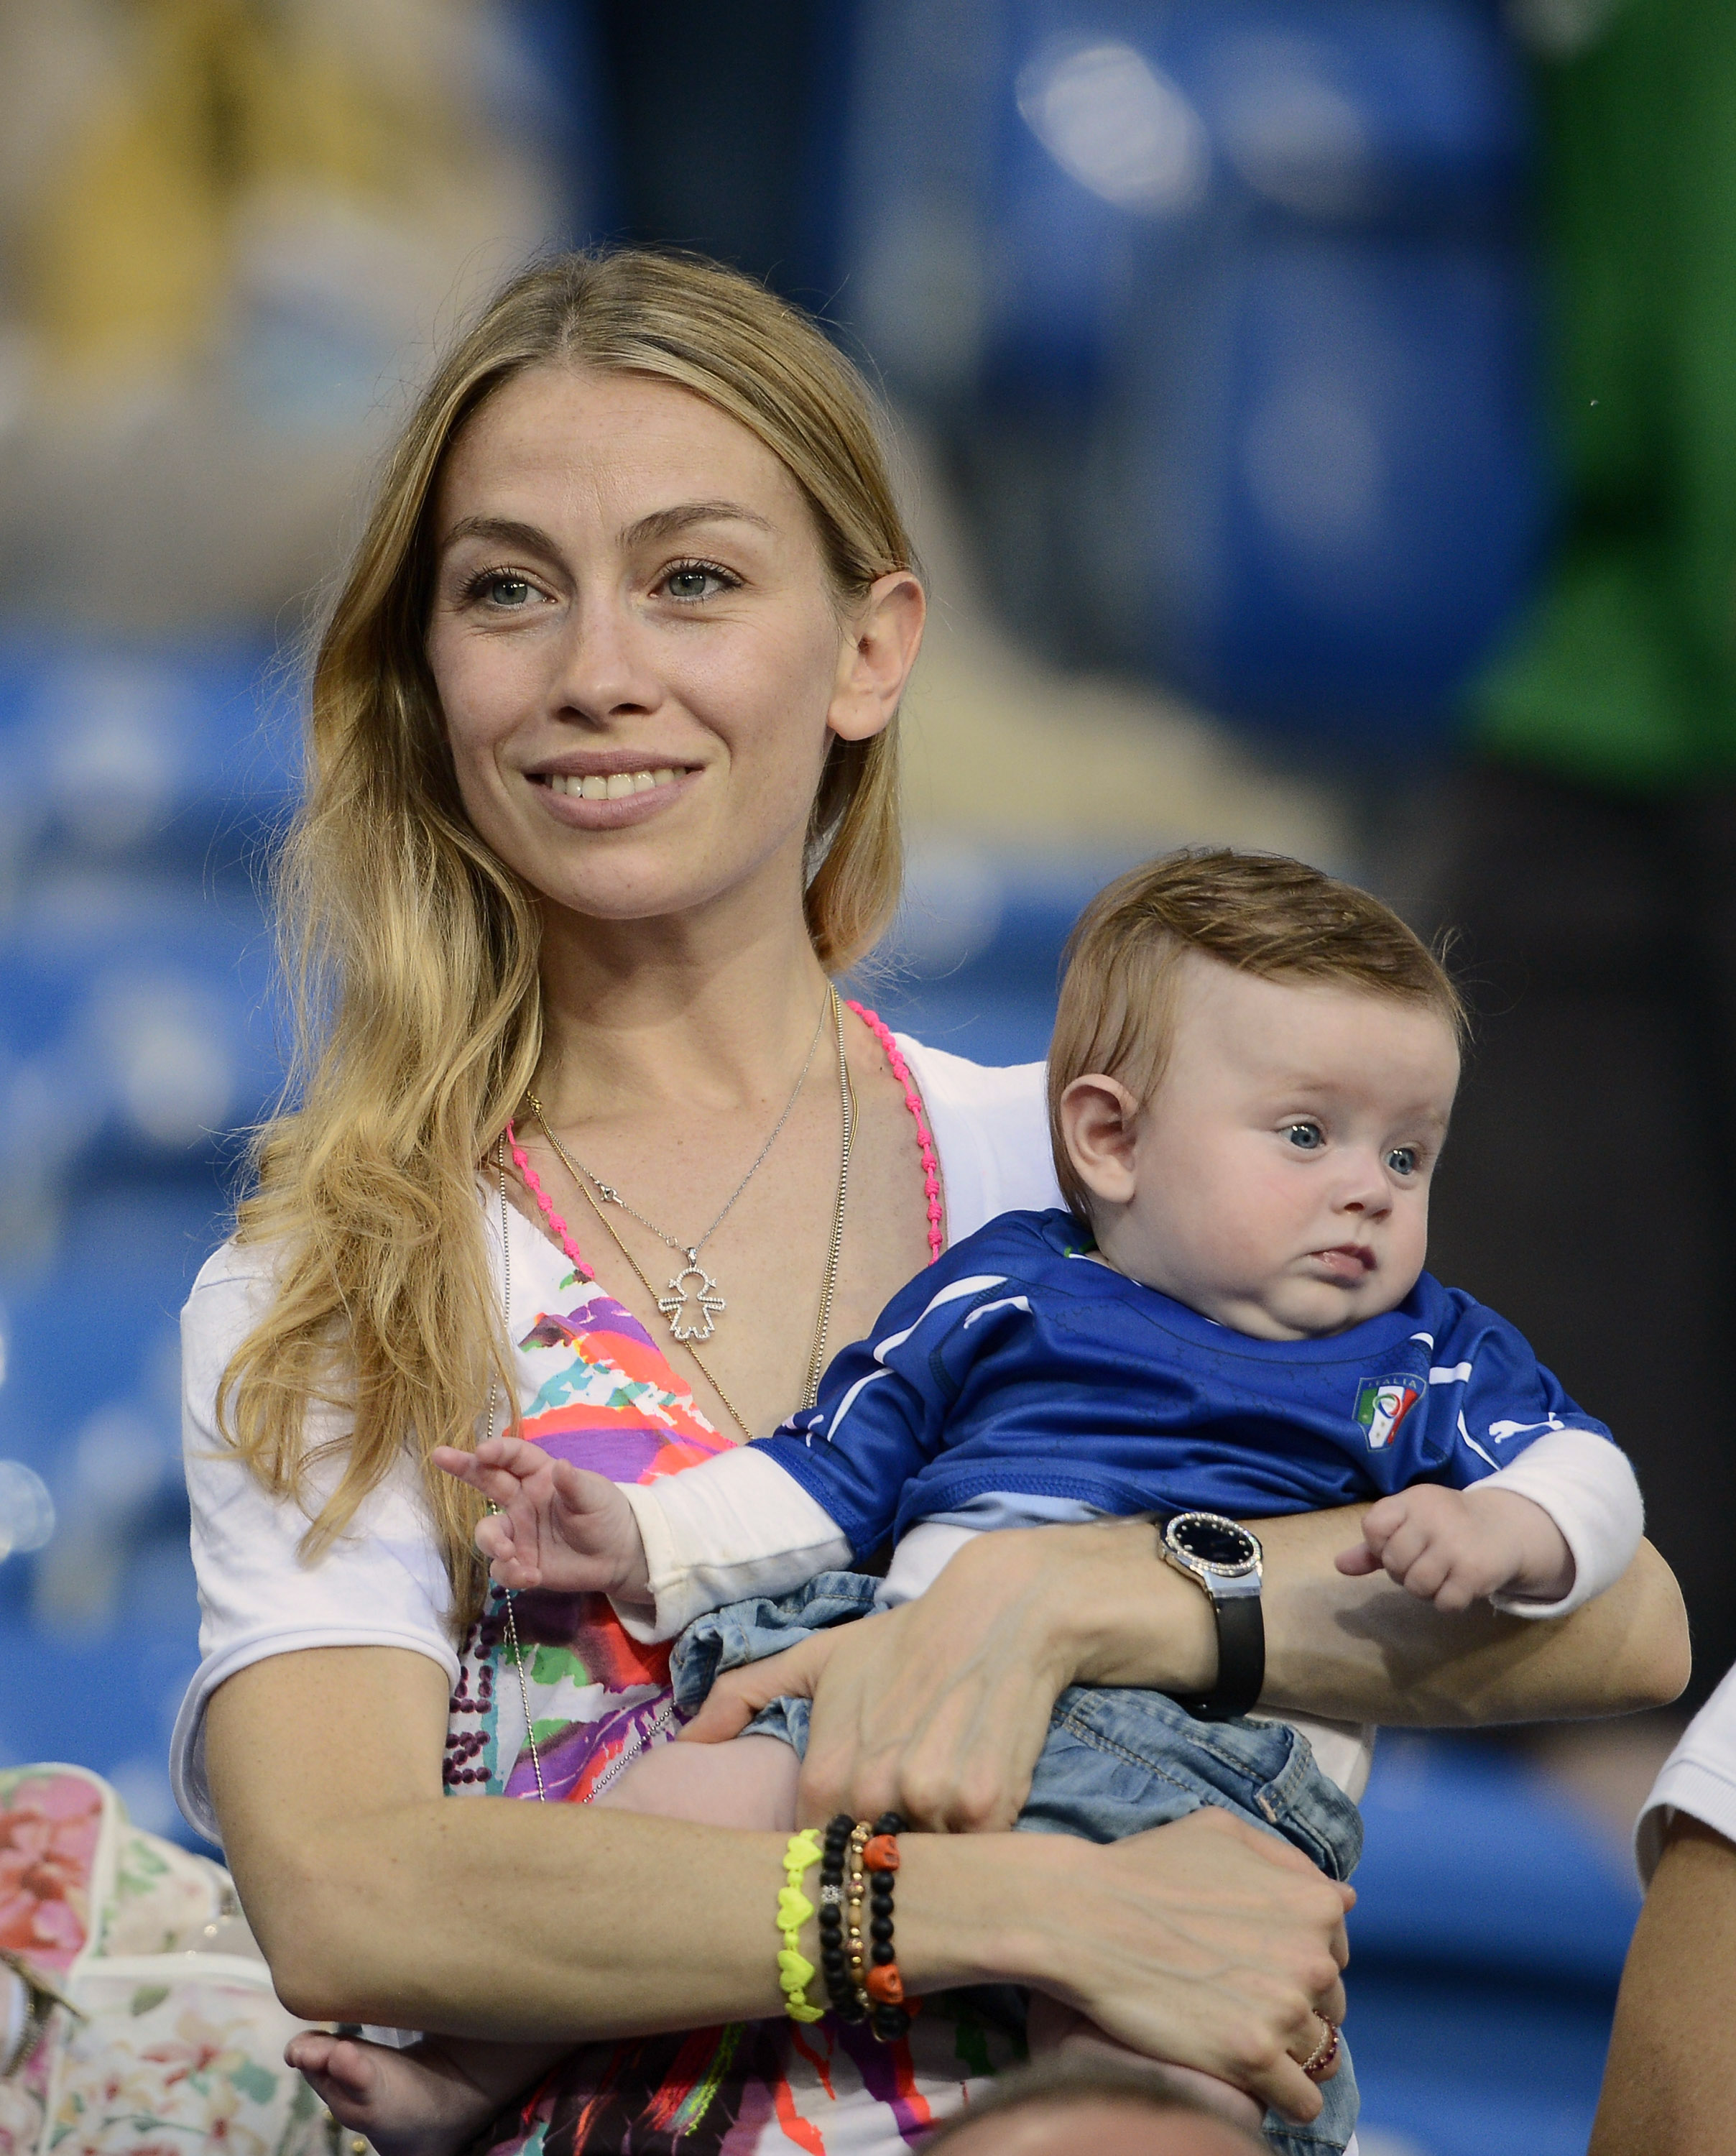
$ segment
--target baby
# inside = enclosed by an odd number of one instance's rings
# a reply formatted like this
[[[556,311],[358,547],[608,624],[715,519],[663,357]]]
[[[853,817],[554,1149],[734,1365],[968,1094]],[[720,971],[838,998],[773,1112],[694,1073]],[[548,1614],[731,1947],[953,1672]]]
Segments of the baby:
[[[1273,858],[1192,851],[1133,872],[1098,896],[1073,932],[1049,1065],[1052,1136],[1068,1212],[1005,1215],[956,1246],[893,1300],[873,1332],[831,1365],[815,1407],[769,1438],[647,1486],[620,1486],[508,1437],[436,1462],[504,1502],[477,1536],[504,1586],[607,1593],[641,1637],[673,1639],[677,1703],[695,1708],[719,1670],[791,1645],[812,1627],[919,1595],[970,1536],[1004,1527],[1150,1514],[1165,1524],[1156,1549],[1209,1594],[1221,1640],[1217,1684],[1206,1699],[1074,1686],[1059,1700],[1020,1826],[1113,1840],[1216,1803],[1284,1835],[1340,1879],[1357,1861],[1367,1747],[1354,1732],[1252,1717],[1263,1671],[1257,1542],[1237,1521],[1374,1500],[1342,1572],[1377,1572],[1449,1612],[1484,1598],[1519,1615],[1562,1615],[1619,1578],[1638,1546],[1642,1508],[1627,1461],[1500,1317],[1425,1273],[1428,1193],[1459,1079],[1462,1005],[1437,961],[1385,906],[1309,867]],[[389,2152],[456,2148],[550,2053],[437,2043],[415,2059],[313,2037],[299,2059],[336,2110]],[[781,1700],[732,1743],[664,1747],[640,1758],[608,1794],[627,1808],[770,1829],[791,1826],[807,1702]],[[1343,2148],[1355,2125],[1355,2087],[1346,2056],[1302,2139],[1267,2118],[1278,2149]],[[841,1570],[891,1538],[894,1553],[884,1580]],[[1033,2039],[1058,2041],[1069,2017],[1039,2001]]]

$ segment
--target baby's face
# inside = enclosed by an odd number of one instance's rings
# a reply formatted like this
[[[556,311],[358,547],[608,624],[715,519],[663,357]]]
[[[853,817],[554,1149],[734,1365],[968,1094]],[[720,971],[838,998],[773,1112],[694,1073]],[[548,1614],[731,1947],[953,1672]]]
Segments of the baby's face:
[[[1179,987],[1173,1053],[1157,1092],[1133,1128],[1130,1197],[1100,1209],[1098,1245],[1111,1265],[1217,1321],[1257,1338],[1293,1339],[1325,1336],[1395,1307],[1413,1287],[1426,1260],[1430,1180],[1447,1132],[1459,1074],[1459,1053],[1448,1021],[1431,1009],[1327,984],[1264,980],[1191,955]]]

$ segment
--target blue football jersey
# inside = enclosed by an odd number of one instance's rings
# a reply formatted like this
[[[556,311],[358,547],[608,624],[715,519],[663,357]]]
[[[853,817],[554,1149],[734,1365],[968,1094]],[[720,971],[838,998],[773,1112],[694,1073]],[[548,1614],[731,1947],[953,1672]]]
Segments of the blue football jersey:
[[[1426,1273],[1396,1310],[1329,1337],[1278,1343],[1240,1334],[1097,1262],[1077,1221],[1058,1212],[1006,1214],[964,1240],[893,1298],[869,1338],[841,1351],[825,1375],[817,1404],[758,1444],[832,1517],[858,1558],[934,1515],[955,1513],[991,1493],[1066,1500],[1115,1515],[1205,1508],[1244,1517],[1317,1510],[1377,1497],[1421,1481],[1464,1487],[1504,1466],[1547,1430],[1570,1427],[1608,1439],[1608,1430],[1579,1409],[1510,1323]]]

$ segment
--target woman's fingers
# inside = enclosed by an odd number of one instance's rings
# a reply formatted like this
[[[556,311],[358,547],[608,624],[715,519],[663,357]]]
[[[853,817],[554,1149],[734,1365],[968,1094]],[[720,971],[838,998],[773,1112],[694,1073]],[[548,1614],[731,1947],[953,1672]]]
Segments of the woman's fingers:
[[[681,1732],[681,1740],[706,1743],[725,1742],[738,1735],[760,1709],[779,1697],[812,1697],[820,1676],[843,1633],[825,1630],[813,1635],[793,1649],[725,1673],[717,1680],[699,1713]]]
[[[980,1537],[960,1550],[921,1599],[844,1628],[816,1689],[800,1805],[804,1819],[850,1808],[861,1818],[892,1808],[929,1831],[973,1831],[1011,1827],[1025,1799],[1063,1678],[1045,1609],[1046,1556],[1035,1538],[1068,1532],[1046,1528]]]
[[[1287,1845],[1210,1806],[1179,1821],[1089,1853],[1075,1891],[1037,1910],[1034,1921],[1047,1933],[1038,1983],[1063,1996],[1116,2039],[1155,2058],[1169,2059],[1226,2079],[1290,2117],[1304,2121],[1318,2115],[1321,2097],[1300,2066],[1320,2042],[1320,2016],[1342,2020],[1346,1890],[1326,1878]]]

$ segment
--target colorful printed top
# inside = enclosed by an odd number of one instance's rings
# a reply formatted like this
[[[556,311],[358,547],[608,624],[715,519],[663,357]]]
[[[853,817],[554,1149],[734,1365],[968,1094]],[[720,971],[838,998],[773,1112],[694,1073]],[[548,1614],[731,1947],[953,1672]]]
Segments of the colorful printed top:
[[[358,1511],[350,1532],[314,1565],[300,1560],[305,1528],[341,1469],[346,1420],[337,1405],[310,1405],[307,1510],[264,1490],[221,1440],[216,1404],[229,1358],[276,1293],[269,1249],[229,1241],[202,1268],[182,1317],[184,1455],[201,1608],[200,1661],[171,1742],[171,1775],[183,1814],[205,1835],[219,1837],[204,1763],[205,1708],[228,1676],[264,1658],[314,1647],[388,1646],[435,1661],[453,1688],[446,1780],[453,1794],[535,1794],[535,1774],[524,1745],[526,1697],[551,1799],[584,1799],[634,1747],[670,1732],[663,1650],[637,1647],[603,1604],[525,1596],[520,1606],[526,1649],[524,1695],[494,1618],[457,1649],[448,1583],[427,1510],[421,1471],[409,1451]],[[796,2148],[829,2156],[891,2156],[957,2101],[970,2076],[1010,2062],[1021,2046],[989,1999],[929,2003],[906,2046],[885,2049],[824,2020],[801,2031],[784,2020],[597,2047],[574,2054],[495,2143],[499,2152],[776,2152]],[[519,1401],[531,1435],[606,1472],[645,1479],[680,1471],[727,1446],[629,1312],[573,1276],[570,1261],[515,1210],[507,1230]],[[965,1235],[998,1213],[1056,1204],[1042,1065],[997,1070],[899,1037],[933,1128],[951,1235]],[[499,1268],[495,1194],[484,1189],[484,1219]]]
[[[1012,2062],[1023,2050],[1014,2018],[961,1999],[932,2002],[903,2043],[888,2046],[829,2017],[805,2029],[783,2020],[581,2047],[499,2124],[490,2156],[656,2155],[735,2156],[794,2148],[813,2156],[877,2156],[916,2140],[955,2103],[965,2080]],[[497,1595],[465,1643],[452,1703],[445,1779],[451,1792],[537,1799],[536,1770],[524,1740],[527,1699],[547,1801],[587,1801],[643,1749],[673,1733],[667,1647],[633,1642],[605,1597],[524,1593],[515,1599],[525,1685],[507,1645],[503,1600]],[[732,1440],[713,1427],[639,1322],[516,1215],[510,1220],[515,1337],[524,1435],[558,1456],[622,1481],[652,1482],[728,1449]]]

